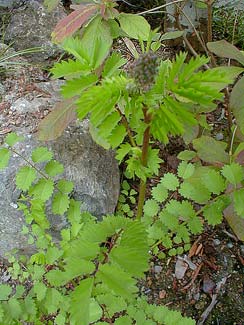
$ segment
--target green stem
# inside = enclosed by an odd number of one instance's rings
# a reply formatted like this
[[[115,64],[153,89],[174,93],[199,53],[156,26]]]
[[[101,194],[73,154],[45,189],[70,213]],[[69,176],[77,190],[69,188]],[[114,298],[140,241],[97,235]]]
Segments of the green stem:
[[[147,167],[148,155],[149,144],[150,136],[150,129],[151,115],[147,113],[149,112],[145,106],[143,110],[144,116],[144,121],[146,125],[148,125],[145,131],[144,132],[143,138],[142,153],[141,162],[142,166]],[[137,214],[136,219],[140,220],[142,216],[144,203],[145,200],[146,190],[147,179],[143,180],[141,178],[139,189],[139,195],[137,209]]]

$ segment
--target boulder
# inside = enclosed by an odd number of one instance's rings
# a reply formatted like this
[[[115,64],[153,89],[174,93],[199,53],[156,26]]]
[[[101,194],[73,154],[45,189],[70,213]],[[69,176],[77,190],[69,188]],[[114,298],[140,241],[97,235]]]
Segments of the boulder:
[[[13,44],[14,49],[18,51],[36,47],[41,47],[44,52],[38,53],[33,53],[28,56],[30,61],[37,62],[44,62],[49,59],[58,57],[63,51],[56,45],[51,42],[51,33],[58,22],[66,16],[63,6],[59,6],[50,13],[43,5],[43,1],[37,0],[29,0],[27,1],[22,1],[22,5],[14,7],[11,11],[11,15],[9,23],[5,31],[4,38],[5,42]]]
[[[74,122],[63,134],[60,138],[47,144],[54,152],[55,159],[59,160],[65,167],[65,173],[60,176],[73,181],[75,185],[73,197],[82,201],[82,209],[90,212],[98,217],[106,214],[110,214],[114,212],[117,203],[119,192],[119,172],[118,165],[114,157],[114,152],[105,150],[94,142],[89,133],[89,122],[86,120],[82,122]],[[28,246],[25,238],[21,233],[22,226],[24,225],[22,214],[18,209],[18,199],[21,193],[16,187],[15,182],[15,176],[16,172],[25,162],[15,154],[10,160],[10,164],[8,168],[0,172],[0,256],[14,248],[22,249],[23,253],[28,253]],[[34,133],[34,126],[32,122],[32,116],[52,107],[54,103],[60,100],[56,91],[60,85],[61,81],[52,81],[37,83],[38,89],[48,89],[51,97],[40,96],[32,96],[28,95],[14,99],[14,94],[8,93],[4,99],[11,98],[11,104],[8,111],[10,115],[3,116],[0,110],[0,118],[3,128],[8,126],[9,120],[14,118],[20,120],[19,126],[15,126],[12,130],[25,136],[25,140],[17,145],[17,151],[28,159],[32,150],[43,143],[38,142]],[[52,234],[57,237],[59,231],[64,225],[66,221],[58,216],[50,215]]]

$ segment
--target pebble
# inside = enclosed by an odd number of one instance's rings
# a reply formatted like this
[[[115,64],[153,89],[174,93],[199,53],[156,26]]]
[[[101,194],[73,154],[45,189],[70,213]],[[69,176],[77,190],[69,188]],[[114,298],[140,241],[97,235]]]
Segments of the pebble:
[[[228,242],[226,246],[231,249],[231,247],[232,249],[234,245],[232,244],[234,243],[229,242],[229,244]]]
[[[214,238],[213,243],[215,246],[219,246],[221,242],[219,239],[215,239]]]
[[[13,207],[15,209],[19,208],[18,207],[18,205],[12,202],[11,201],[10,206]]]
[[[224,137],[223,133],[218,133],[215,135],[215,139],[219,141],[223,140],[224,138]]]
[[[244,245],[241,245],[240,248],[241,251],[244,255]]]
[[[155,265],[154,268],[154,272],[157,273],[161,273],[162,269],[162,267],[158,265]]]

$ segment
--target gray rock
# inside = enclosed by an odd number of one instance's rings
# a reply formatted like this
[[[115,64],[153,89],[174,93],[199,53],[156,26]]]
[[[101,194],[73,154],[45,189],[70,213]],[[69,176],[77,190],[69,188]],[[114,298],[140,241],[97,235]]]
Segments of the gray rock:
[[[89,133],[89,122],[86,120],[81,123],[75,123],[67,129],[60,138],[47,144],[53,151],[56,159],[62,162],[65,168],[65,173],[60,176],[73,181],[75,185],[74,194],[74,198],[83,201],[82,209],[87,210],[98,217],[104,215],[113,213],[117,203],[119,192],[119,172],[118,165],[114,157],[114,152],[106,150],[94,143]],[[21,193],[16,187],[15,182],[15,176],[16,172],[24,163],[22,159],[15,155],[11,158],[9,167],[0,172],[0,256],[2,256],[11,249],[16,248],[22,249],[24,253],[28,253],[28,246],[25,237],[21,235],[21,231],[24,221],[21,212],[17,210],[18,199]],[[44,110],[46,101],[46,107],[50,107],[50,100],[55,101],[59,100],[59,96],[54,92],[57,87],[57,82],[50,82],[47,86],[53,98],[34,98],[33,101],[29,101],[25,98],[20,98],[14,101],[11,108],[15,110],[19,116],[23,116],[28,120],[32,113],[40,111],[40,107]],[[23,126],[15,128],[16,132],[25,136],[25,141],[17,145],[16,149],[27,158],[30,157],[31,151],[40,144],[30,132],[32,132],[32,128]],[[50,215],[53,233],[56,238],[59,230],[64,226],[64,220],[58,216]],[[45,83],[40,83],[40,88],[44,88]]]
[[[10,21],[5,33],[5,41],[12,44],[15,50],[23,50],[28,48],[41,47],[44,52],[38,53],[33,53],[27,56],[32,62],[43,62],[48,59],[59,56],[62,52],[62,50],[51,42],[51,33],[58,22],[67,15],[66,14],[62,6],[58,6],[55,10],[50,13],[46,10],[42,4],[42,1],[34,0],[24,1],[24,6],[13,10],[11,16]]]

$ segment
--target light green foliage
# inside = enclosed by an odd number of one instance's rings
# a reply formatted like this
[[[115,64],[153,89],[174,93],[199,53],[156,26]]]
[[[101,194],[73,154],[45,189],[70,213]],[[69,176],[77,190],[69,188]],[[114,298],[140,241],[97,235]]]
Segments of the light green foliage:
[[[26,189],[23,179],[19,181],[26,196],[22,195],[20,204],[20,208],[26,217],[27,225],[23,229],[23,233],[29,235],[29,243],[35,243],[38,251],[28,259],[24,270],[17,258],[12,257],[9,261],[13,265],[8,269],[20,284],[13,293],[11,285],[0,285],[0,318],[7,325],[19,324],[25,322],[36,324],[42,324],[44,318],[53,319],[49,324],[64,324],[69,323],[74,325],[99,323],[104,314],[105,307],[110,318],[115,319],[114,323],[123,324],[126,320],[130,325],[134,321],[145,324],[152,324],[154,320],[154,312],[161,313],[155,305],[149,310],[147,300],[137,300],[138,287],[136,285],[139,278],[143,277],[149,266],[149,248],[146,229],[142,222],[119,216],[112,216],[104,217],[102,221],[98,221],[87,213],[80,213],[80,202],[68,199],[74,184],[61,178],[54,187],[54,182],[49,176],[44,177],[45,165],[49,164],[48,160],[52,158],[52,154],[41,148],[35,150],[31,157],[37,162],[44,161],[41,157],[45,156],[45,162],[42,170],[32,167],[34,171],[42,176],[37,182]],[[45,214],[45,201],[52,197],[52,206],[54,213],[63,214],[68,210],[67,215],[70,225],[61,231],[62,239],[59,245],[55,244],[49,233],[49,223]],[[130,188],[129,183],[123,182],[124,194],[130,193],[132,199],[136,192]],[[164,312],[167,316],[167,311],[174,316],[174,313],[165,308]],[[186,324],[191,324],[191,320],[185,319]],[[177,314],[178,320],[184,320],[181,316]],[[27,279],[31,286],[25,286]],[[163,320],[161,324],[171,324]],[[145,308],[141,309],[142,302]]]
[[[134,191],[136,190],[130,188],[130,186],[128,182],[124,180],[121,185],[121,190],[118,202],[117,211],[118,214],[130,217],[134,217],[134,213],[132,209],[130,208],[136,204],[136,201],[137,191]]]
[[[232,184],[236,186],[243,180],[244,173],[243,172],[243,167],[236,163],[233,163],[229,165],[225,165],[222,169],[222,175]]]
[[[16,182],[17,188],[18,188],[24,191],[28,190],[35,179],[36,179],[37,175],[36,170],[33,168],[28,166],[24,166],[20,168],[16,176]]]
[[[52,154],[46,147],[39,147],[35,149],[34,149],[32,153],[32,159],[34,163],[49,161],[51,160],[53,155]]]
[[[1,148],[0,151],[0,169],[1,169],[5,168],[8,164],[10,157],[10,151],[6,148]]]

